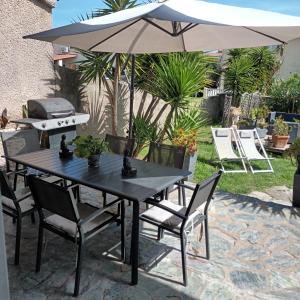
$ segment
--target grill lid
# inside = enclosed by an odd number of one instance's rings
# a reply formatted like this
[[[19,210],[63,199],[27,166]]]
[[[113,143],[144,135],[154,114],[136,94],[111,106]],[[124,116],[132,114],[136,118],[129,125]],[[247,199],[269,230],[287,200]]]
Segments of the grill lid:
[[[64,98],[49,98],[45,99],[37,99],[29,100],[27,101],[28,109],[28,117],[30,118],[43,119],[47,119],[62,118],[70,116],[75,115],[75,110],[74,106],[66,99]]]

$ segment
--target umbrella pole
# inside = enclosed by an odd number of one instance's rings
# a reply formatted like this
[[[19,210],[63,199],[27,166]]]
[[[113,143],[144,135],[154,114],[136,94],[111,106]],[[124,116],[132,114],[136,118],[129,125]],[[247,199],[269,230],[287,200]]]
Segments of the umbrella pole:
[[[131,75],[130,92],[130,99],[129,116],[129,138],[132,138],[133,130],[133,110],[134,94],[134,90],[135,72],[135,56],[133,53],[131,56]]]

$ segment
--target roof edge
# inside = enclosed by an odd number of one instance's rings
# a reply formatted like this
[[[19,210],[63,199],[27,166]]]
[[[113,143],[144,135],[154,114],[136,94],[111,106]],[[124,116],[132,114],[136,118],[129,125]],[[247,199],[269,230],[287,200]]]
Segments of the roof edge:
[[[48,7],[53,8],[54,8],[56,4],[56,0],[40,0],[40,1],[48,6]]]

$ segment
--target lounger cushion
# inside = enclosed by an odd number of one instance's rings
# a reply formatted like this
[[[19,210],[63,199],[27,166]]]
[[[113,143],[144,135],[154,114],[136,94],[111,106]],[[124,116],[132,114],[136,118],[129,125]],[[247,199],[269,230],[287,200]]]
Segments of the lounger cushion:
[[[219,137],[225,137],[229,136],[229,131],[226,129],[220,129],[216,130],[216,136]]]

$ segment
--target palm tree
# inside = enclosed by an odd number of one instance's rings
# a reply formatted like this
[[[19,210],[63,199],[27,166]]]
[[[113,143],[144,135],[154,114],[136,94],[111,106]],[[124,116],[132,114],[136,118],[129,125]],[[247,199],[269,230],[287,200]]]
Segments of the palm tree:
[[[162,141],[174,117],[178,116],[179,112],[188,108],[189,104],[196,94],[206,86],[211,83],[209,76],[211,69],[208,65],[212,62],[212,58],[199,53],[173,53],[168,55],[163,55],[158,57],[158,63],[154,64],[153,71],[153,76],[149,76],[149,80],[145,84],[145,88],[153,95],[166,102],[170,109],[165,121],[165,123],[160,135],[160,141]]]
[[[99,53],[77,49],[86,59],[83,61],[79,62],[79,69],[88,83],[92,81],[97,82],[101,85],[101,81],[105,85],[111,109],[112,134],[117,136],[117,122],[118,118],[117,105],[120,94],[120,77],[123,64],[126,60],[128,56],[117,53],[113,54],[109,53]],[[95,9],[90,15],[78,17],[82,20],[88,18],[93,18],[113,13],[125,9],[134,7],[138,5],[136,0],[105,0],[103,2],[105,6],[104,8]],[[107,81],[107,78],[111,80],[112,84]]]

